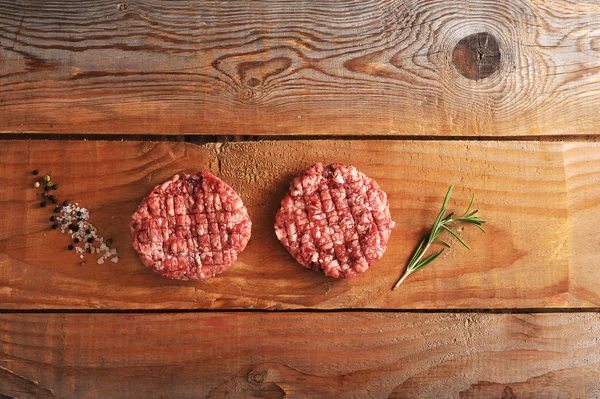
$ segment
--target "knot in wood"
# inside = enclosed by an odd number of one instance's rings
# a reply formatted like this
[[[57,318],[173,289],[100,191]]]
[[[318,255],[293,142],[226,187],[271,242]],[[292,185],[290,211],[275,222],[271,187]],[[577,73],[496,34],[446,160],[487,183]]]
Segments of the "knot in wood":
[[[249,372],[247,377],[249,382],[257,384],[262,384],[265,380],[265,373],[255,370]]]
[[[472,80],[480,80],[488,77],[498,70],[500,66],[501,55],[498,42],[493,36],[485,32],[475,33],[460,40],[455,47],[453,51],[452,61],[459,72],[464,76]]]
[[[253,78],[248,79],[247,84],[250,87],[254,87],[252,88],[259,86],[261,83],[262,82],[258,79],[253,77]]]
[[[118,9],[121,11],[127,11],[129,7],[127,3],[121,3],[119,4],[118,5]]]
[[[248,88],[244,88],[238,92],[238,96],[241,101],[244,102],[251,102],[254,96],[254,93],[252,89]]]

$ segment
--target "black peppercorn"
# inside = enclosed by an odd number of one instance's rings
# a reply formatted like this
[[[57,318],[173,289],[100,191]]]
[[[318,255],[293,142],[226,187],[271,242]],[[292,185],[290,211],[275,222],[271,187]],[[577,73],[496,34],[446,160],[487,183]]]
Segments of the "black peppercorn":
[[[87,239],[88,244],[89,243],[92,243],[93,241],[93,237],[92,239],[91,237]]]
[[[51,200],[55,199],[55,196],[54,195],[50,195],[47,197]]]
[[[60,207],[56,207],[54,210],[54,213],[60,213],[61,209]]]
[[[76,211],[76,215],[79,217],[83,216],[82,215],[82,212],[78,211],[77,213]]]
[[[56,219],[56,217],[55,216],[51,216],[50,219],[50,221],[54,222]]]
[[[50,191],[51,187],[52,186],[46,185],[44,187],[45,192],[46,191]]]
[[[53,204],[57,204],[58,202],[59,201],[55,198],[51,199],[51,201]]]
[[[58,228],[58,224],[54,223],[56,224],[54,224],[50,227],[52,227],[52,229],[56,230]]]
[[[89,235],[90,233],[91,235],[91,231],[92,230],[89,229],[85,230],[85,233]]]
[[[33,175],[38,175],[39,173],[39,171],[37,170],[33,170],[32,174],[33,172]]]
[[[73,250],[74,248],[74,246],[72,245],[68,245],[68,247],[66,247],[70,250]]]
[[[46,206],[46,202],[41,202],[40,204],[40,208],[41,206],[42,208]]]
[[[74,238],[74,242],[77,243],[79,243],[80,240],[78,238]]]
[[[58,189],[58,185],[56,184],[55,184],[51,186],[52,190],[57,190]]]
[[[69,205],[68,201],[64,201],[63,203],[63,207],[64,205],[65,207]]]

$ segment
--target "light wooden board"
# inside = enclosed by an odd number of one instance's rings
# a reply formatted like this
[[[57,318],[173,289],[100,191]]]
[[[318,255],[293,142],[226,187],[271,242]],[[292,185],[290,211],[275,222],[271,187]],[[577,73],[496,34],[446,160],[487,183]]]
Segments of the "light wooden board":
[[[292,308],[505,308],[600,307],[600,275],[594,268],[599,262],[597,216],[600,211],[600,143],[572,143],[415,141],[287,141],[197,145],[186,143],[51,141],[3,142],[0,159],[0,303],[3,309],[78,308],[132,309],[249,308],[271,309]],[[354,279],[336,280],[299,266],[278,242],[273,231],[274,216],[293,176],[317,161],[350,163],[377,181],[389,197],[392,217],[397,223],[384,257],[369,271]],[[179,171],[208,169],[228,182],[243,198],[253,221],[252,239],[236,263],[224,274],[200,283],[166,280],[143,266],[131,245],[128,225],[130,216],[150,189]],[[43,174],[50,171],[59,185],[58,198],[76,201],[91,210],[91,220],[104,238],[113,238],[121,262],[98,265],[90,254],[84,268],[75,254],[67,249],[69,237],[50,229],[50,208],[39,208],[39,189],[32,188],[34,167]],[[474,248],[471,252],[456,245],[432,265],[409,277],[398,291],[390,291],[419,240],[434,219],[449,184],[457,184],[449,207],[458,211],[466,209],[472,193],[476,193],[475,205],[487,222],[488,235],[468,226],[460,234]]]
[[[268,1],[202,2],[141,0],[133,2],[91,1],[40,1],[18,2],[3,0],[0,6],[0,132],[164,134],[328,134],[494,136],[597,134],[600,121],[600,44],[600,5],[597,1],[537,0],[465,0]],[[456,69],[454,48],[462,39],[484,31],[496,39],[500,53],[496,72],[484,79],[471,80]],[[469,50],[471,57],[485,57],[487,45],[480,43]]]
[[[332,314],[262,313],[158,314],[58,314],[0,315],[0,394],[22,398],[90,398],[94,397],[145,398],[387,398],[594,398],[600,396],[600,342],[600,315],[595,313],[538,315],[336,313]]]

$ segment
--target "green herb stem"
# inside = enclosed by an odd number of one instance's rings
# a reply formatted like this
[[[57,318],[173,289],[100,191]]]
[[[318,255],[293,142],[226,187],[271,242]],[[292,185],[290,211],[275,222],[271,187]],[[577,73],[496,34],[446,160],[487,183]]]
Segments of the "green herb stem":
[[[395,284],[392,289],[394,290],[399,286],[400,286],[405,279],[411,274],[415,271],[410,267],[412,263],[413,262],[411,262],[400,279]],[[423,249],[423,250],[420,254],[414,261],[415,264],[418,264],[425,253],[429,248],[431,244],[429,242]]]
[[[450,244],[439,238],[441,233],[446,232],[459,241],[464,246],[470,250],[471,248],[456,232],[449,227],[457,223],[466,223],[473,224],[485,233],[485,231],[481,225],[487,221],[476,216],[477,210],[471,211],[474,200],[474,194],[470,203],[464,214],[460,217],[454,218],[454,211],[446,215],[448,203],[454,186],[450,186],[445,198],[441,209],[433,224],[430,232],[424,236],[408,264],[404,273],[391,289],[394,290],[411,274],[421,269],[432,262],[444,252],[446,247],[437,252],[431,254],[423,259],[425,254],[433,243],[437,241],[450,248]]]

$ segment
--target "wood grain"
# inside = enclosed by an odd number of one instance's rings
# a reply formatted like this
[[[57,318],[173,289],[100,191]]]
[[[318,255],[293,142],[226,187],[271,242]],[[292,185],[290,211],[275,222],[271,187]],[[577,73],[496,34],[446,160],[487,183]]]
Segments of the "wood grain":
[[[4,2],[0,2],[0,132],[163,134],[268,134],[504,136],[597,134],[600,117],[597,111],[600,101],[600,6],[597,1],[539,0],[465,0],[267,1],[203,2],[139,0],[125,3],[105,0]],[[485,79],[468,79],[453,64],[453,51],[462,38],[484,32],[496,38],[500,55],[499,69]]]
[[[58,314],[0,315],[0,394],[22,398],[89,398],[94,397],[145,398],[388,398],[594,398],[600,394],[600,383],[597,377],[600,372],[600,316],[596,313],[537,315],[431,314],[374,313],[290,314],[257,312],[253,313],[167,314],[154,315],[132,314]]]
[[[0,302],[3,309],[75,308],[132,309],[250,308],[269,309],[306,308],[505,308],[600,307],[600,277],[591,266],[600,263],[599,238],[595,221],[600,211],[600,143],[575,143],[416,141],[315,141],[311,140],[194,145],[189,143],[25,141],[5,142],[0,152],[0,257]],[[273,230],[274,216],[293,176],[316,161],[350,163],[376,180],[388,194],[392,217],[397,223],[384,257],[371,269],[357,278],[338,281],[299,266],[276,239]],[[237,262],[224,274],[203,282],[183,282],[164,279],[143,266],[131,245],[128,225],[131,214],[150,189],[179,171],[200,169],[212,171],[230,184],[242,197],[253,221],[252,238]],[[120,263],[97,265],[90,254],[83,268],[78,257],[67,249],[69,238],[50,228],[51,209],[39,208],[40,190],[33,189],[32,169],[51,174],[60,187],[58,198],[76,201],[91,210],[91,220],[104,238],[112,238],[119,252]],[[438,212],[449,184],[457,185],[449,206],[459,212],[467,206],[473,192],[477,195],[475,204],[487,222],[487,236],[468,226],[459,233],[474,248],[470,252],[456,243],[436,263],[409,277],[398,291],[389,291],[420,239]]]

